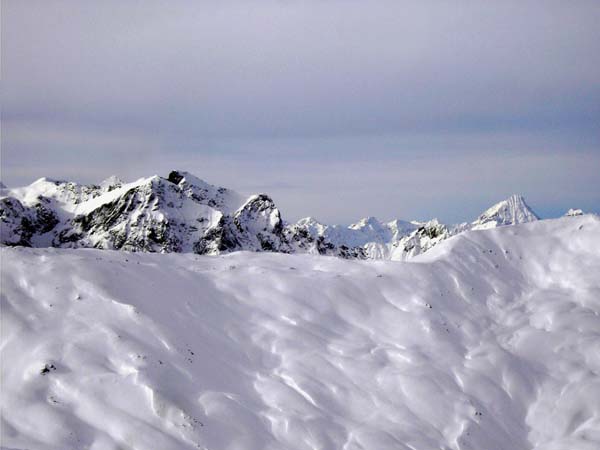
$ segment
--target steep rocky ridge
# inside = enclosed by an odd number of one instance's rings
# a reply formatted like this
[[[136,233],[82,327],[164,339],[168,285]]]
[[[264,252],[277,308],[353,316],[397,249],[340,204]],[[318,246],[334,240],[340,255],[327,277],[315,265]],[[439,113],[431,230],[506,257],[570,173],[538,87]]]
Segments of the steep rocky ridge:
[[[265,194],[253,195],[247,198],[229,189],[212,185],[185,171],[172,171],[166,178],[155,176],[126,183],[113,176],[96,185],[81,185],[71,182],[42,178],[28,186],[14,189],[0,188],[0,227],[2,244],[12,246],[77,248],[82,247],[149,252],[191,252],[211,255],[241,250],[292,253],[307,253],[329,255],[355,259],[381,259],[404,260],[425,252],[443,240],[469,229],[477,230],[533,221],[539,219],[521,197],[514,195],[488,209],[470,224],[448,226],[435,219],[425,222],[396,220],[384,223],[371,216],[349,226],[327,225],[309,217],[294,223],[286,223],[271,197]]]

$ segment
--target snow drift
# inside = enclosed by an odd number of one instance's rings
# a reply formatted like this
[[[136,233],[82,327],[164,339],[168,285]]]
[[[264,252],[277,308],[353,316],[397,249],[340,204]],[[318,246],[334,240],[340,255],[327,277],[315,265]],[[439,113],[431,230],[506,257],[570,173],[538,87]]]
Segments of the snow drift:
[[[189,254],[151,254],[78,249],[2,248],[2,447],[9,449],[315,449],[383,449],[592,450],[600,447],[600,220],[592,214],[459,234],[409,262],[343,260],[331,257],[240,252],[214,258]]]

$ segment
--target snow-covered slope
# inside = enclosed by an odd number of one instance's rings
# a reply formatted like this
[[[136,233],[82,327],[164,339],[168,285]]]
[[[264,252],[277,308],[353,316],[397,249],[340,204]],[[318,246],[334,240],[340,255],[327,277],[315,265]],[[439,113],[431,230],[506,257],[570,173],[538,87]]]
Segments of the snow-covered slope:
[[[272,199],[266,194],[253,195],[247,199],[230,190],[211,185],[185,171],[172,171],[167,178],[156,176],[125,183],[113,176],[98,185],[85,185],[43,178],[26,187],[0,190],[0,244],[7,245],[72,248],[85,247],[150,252],[192,252],[200,254],[219,254],[238,250],[311,253],[358,259],[381,259],[404,260],[425,252],[443,240],[468,229],[483,229],[534,221],[537,217],[520,196],[514,196],[493,206],[472,223],[450,226],[439,223],[436,219],[425,222],[395,220],[385,223],[373,217],[365,218],[350,226],[325,225],[312,218],[305,218],[293,224],[287,224]]]
[[[320,256],[240,252],[212,258],[190,254],[147,254],[81,249],[1,248],[2,448],[12,449],[287,449],[377,449],[596,450],[600,443],[600,219],[587,215],[459,234],[409,262],[351,261]],[[277,219],[266,213],[264,222],[276,227]]]

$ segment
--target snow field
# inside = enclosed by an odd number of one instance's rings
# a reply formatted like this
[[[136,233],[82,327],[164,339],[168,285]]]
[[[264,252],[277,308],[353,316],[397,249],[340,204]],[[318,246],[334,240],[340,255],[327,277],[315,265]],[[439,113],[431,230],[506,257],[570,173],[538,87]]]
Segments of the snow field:
[[[2,447],[37,449],[346,449],[481,449],[592,450],[600,447],[600,219],[586,215],[460,234],[407,263],[384,261],[350,261],[327,257],[241,252],[215,258],[187,254],[141,254],[83,249],[74,250],[1,248],[2,290]]]

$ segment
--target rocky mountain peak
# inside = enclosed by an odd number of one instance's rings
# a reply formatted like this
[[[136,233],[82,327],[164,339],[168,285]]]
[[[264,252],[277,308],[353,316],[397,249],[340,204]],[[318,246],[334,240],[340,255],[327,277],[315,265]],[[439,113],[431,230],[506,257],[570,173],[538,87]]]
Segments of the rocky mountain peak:
[[[285,237],[283,231],[284,224],[279,210],[271,198],[265,194],[258,194],[250,197],[235,213],[233,217],[233,221],[239,233],[239,239],[245,248],[256,251],[279,251],[288,252],[289,248]]]
[[[527,204],[522,196],[518,195],[511,195],[510,197],[492,206],[479,216],[472,224],[472,229],[485,229],[500,226],[524,223],[540,219]]]
[[[250,225],[258,227],[257,231],[272,231],[282,228],[283,224],[280,212],[271,198],[265,194],[252,195],[235,213],[234,217],[246,230]]]
[[[448,227],[435,219],[425,222],[409,222],[398,220],[385,223],[373,217],[367,217],[350,226],[326,225],[309,216],[293,224],[286,224],[272,198],[266,194],[257,194],[246,198],[231,190],[210,184],[186,171],[172,170],[167,177],[154,176],[127,183],[113,176],[96,185],[84,185],[71,182],[43,178],[23,188],[3,189],[0,198],[1,244],[8,245],[71,247],[91,247],[107,249],[150,252],[193,252],[201,254],[216,254],[238,250],[311,253],[361,259],[367,258],[404,260],[424,252],[443,240],[464,231],[527,222],[538,218],[520,196],[512,196],[488,209],[475,222]]]
[[[167,180],[176,185],[189,197],[198,203],[205,204],[228,214],[232,214],[244,203],[244,197],[236,192],[226,188],[213,185],[185,171],[174,170],[169,173]]]

